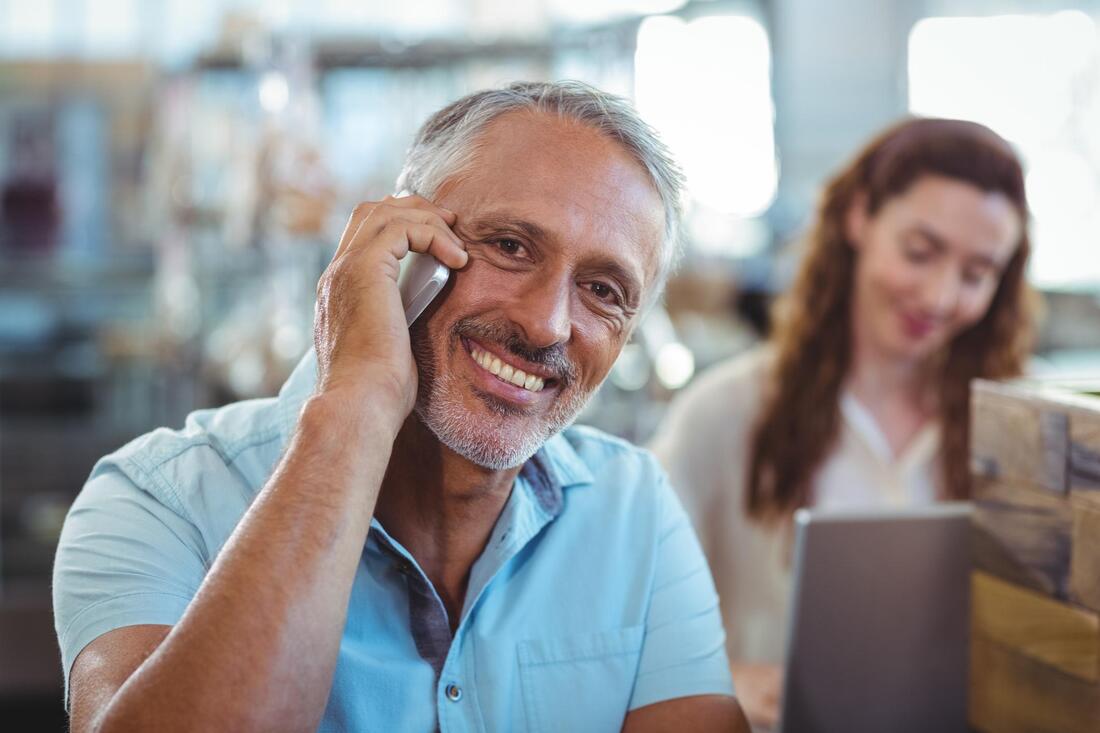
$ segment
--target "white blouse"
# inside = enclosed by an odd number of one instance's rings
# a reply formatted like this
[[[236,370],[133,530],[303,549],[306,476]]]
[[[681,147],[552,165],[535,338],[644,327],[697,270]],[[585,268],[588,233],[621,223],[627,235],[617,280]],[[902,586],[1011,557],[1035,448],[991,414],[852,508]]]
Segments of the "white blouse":
[[[650,446],[664,465],[695,526],[712,571],[719,592],[730,660],[782,663],[786,640],[787,612],[791,587],[790,569],[791,527],[764,526],[747,518],[743,508],[748,465],[748,447],[772,359],[771,349],[761,347],[711,368],[676,397]],[[838,442],[816,474],[812,489],[814,507],[829,509],[926,504],[935,501],[941,484],[939,425],[927,424],[897,457],[872,415],[847,391],[841,397],[842,427]]]

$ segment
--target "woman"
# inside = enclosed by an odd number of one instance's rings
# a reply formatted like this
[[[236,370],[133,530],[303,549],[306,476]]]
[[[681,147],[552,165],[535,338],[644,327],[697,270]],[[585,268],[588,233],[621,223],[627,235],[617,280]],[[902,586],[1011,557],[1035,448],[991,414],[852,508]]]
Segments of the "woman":
[[[1024,177],[1018,160],[1006,142],[981,124],[952,120],[909,119],[879,135],[827,185],[808,241],[808,250],[792,288],[777,304],[774,332],[765,346],[710,370],[676,399],[652,446],[665,465],[695,525],[709,559],[721,599],[734,680],[742,706],[754,724],[774,725],[777,719],[789,584],[790,520],[796,508],[907,505],[968,498],[968,383],[975,378],[1004,378],[1020,374],[1030,349],[1035,301],[1024,277],[1029,248]]]

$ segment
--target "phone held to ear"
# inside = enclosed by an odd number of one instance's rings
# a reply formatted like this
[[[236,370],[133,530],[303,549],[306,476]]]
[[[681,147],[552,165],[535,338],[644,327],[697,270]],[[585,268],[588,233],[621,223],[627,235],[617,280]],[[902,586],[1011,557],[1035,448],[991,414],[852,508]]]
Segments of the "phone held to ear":
[[[450,270],[431,255],[409,251],[403,260],[398,283],[408,327],[414,322],[441,291],[448,281]]]

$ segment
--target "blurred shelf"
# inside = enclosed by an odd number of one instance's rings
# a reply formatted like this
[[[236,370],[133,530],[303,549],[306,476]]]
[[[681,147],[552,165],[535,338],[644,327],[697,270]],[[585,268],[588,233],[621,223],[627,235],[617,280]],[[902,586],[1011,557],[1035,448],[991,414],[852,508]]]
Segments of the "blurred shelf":
[[[4,587],[0,596],[0,710],[5,707],[4,700],[53,696],[60,704],[62,685],[60,657],[54,629],[49,584],[23,584]]]
[[[416,69],[443,66],[470,61],[485,60],[498,61],[509,58],[551,60],[556,47],[546,41],[496,41],[485,43],[464,42],[439,39],[410,43],[399,40],[360,40],[331,40],[314,42],[311,51],[314,64],[320,70],[355,68],[397,68]],[[231,71],[247,68],[248,62],[238,49],[225,49],[201,55],[194,64],[197,69],[215,71]]]

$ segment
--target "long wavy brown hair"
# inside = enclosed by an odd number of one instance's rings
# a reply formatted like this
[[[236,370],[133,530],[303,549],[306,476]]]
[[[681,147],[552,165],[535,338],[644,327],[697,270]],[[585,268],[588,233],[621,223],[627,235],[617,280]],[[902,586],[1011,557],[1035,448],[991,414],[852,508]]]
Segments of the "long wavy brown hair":
[[[936,398],[941,422],[944,498],[963,499],[969,497],[969,382],[976,377],[999,379],[1019,375],[1032,346],[1037,301],[1024,276],[1030,250],[1027,201],[1021,164],[1008,143],[983,125],[958,120],[911,118],[894,125],[875,138],[825,187],[806,243],[808,247],[792,288],[776,302],[771,340],[775,354],[770,380],[750,448],[746,510],[757,520],[780,520],[811,501],[812,479],[837,439],[840,422],[839,398],[852,360],[851,314],[856,252],[846,237],[845,221],[853,203],[861,196],[871,217],[891,198],[902,194],[923,175],[938,175],[969,183],[986,192],[1001,192],[1013,203],[1021,218],[1021,239],[1003,274],[987,311],[980,321],[956,335],[935,359]]]

